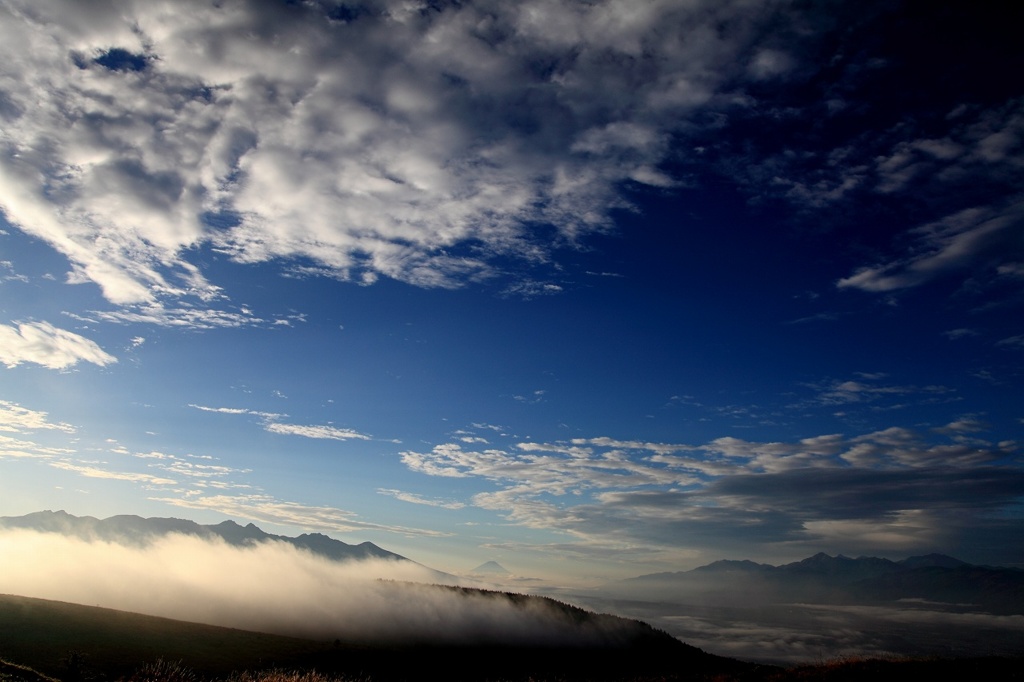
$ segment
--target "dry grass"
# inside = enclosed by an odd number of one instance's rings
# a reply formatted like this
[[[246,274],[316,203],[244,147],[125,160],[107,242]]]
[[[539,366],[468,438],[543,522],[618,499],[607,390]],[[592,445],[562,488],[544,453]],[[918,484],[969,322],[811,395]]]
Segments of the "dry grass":
[[[261,671],[245,671],[232,674],[225,679],[216,682],[368,682],[357,677],[330,675],[315,671],[298,671],[279,669]],[[180,662],[169,662],[161,659],[152,663],[144,665],[128,678],[119,682],[202,682],[201,678]]]
[[[626,677],[627,682],[778,682],[859,682],[866,679],[872,682],[904,682],[921,679],[942,679],[973,682],[980,680],[987,682],[1024,682],[1024,660],[1015,658],[935,659],[838,657],[822,662],[783,669],[766,667],[737,674],[710,674]],[[370,677],[326,674],[315,671],[275,670],[235,673],[224,679],[210,682],[371,682]],[[119,682],[203,682],[196,675],[179,664],[159,661],[141,668],[129,678]],[[439,671],[424,670],[422,676],[410,679],[432,679]],[[543,682],[547,680],[570,679],[559,676],[554,678],[529,677],[529,682]],[[501,678],[479,678],[501,682]]]
[[[55,678],[49,677],[38,672],[29,667],[13,663],[0,659],[0,682],[58,682]]]
[[[852,682],[866,680],[873,682],[905,682],[922,679],[942,679],[969,682],[1024,682],[1024,658],[932,659],[839,657],[814,664],[800,665],[785,670],[769,666],[732,673],[707,673],[659,675],[626,675],[620,679],[624,682]],[[140,667],[129,676],[120,678],[117,682],[383,682],[392,678],[347,674],[329,674],[312,670],[276,669],[235,673],[225,677],[204,678],[180,662],[160,659]],[[56,678],[43,675],[27,667],[0,661],[0,682],[62,682]],[[494,682],[562,682],[586,680],[586,677],[557,675],[523,678],[507,678],[481,675],[478,680]],[[444,675],[442,671],[432,668],[402,680],[417,681]],[[92,678],[81,682],[101,682],[104,678]],[[66,676],[63,682],[71,682]]]
[[[339,682],[339,680],[356,680],[349,677],[341,678],[330,676],[314,671],[306,671],[302,672],[279,670],[271,670],[257,673],[245,672],[231,676],[227,682]]]

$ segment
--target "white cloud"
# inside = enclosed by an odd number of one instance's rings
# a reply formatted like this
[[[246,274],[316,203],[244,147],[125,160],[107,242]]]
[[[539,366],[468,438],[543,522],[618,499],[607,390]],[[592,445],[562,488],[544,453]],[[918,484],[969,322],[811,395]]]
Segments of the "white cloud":
[[[270,433],[301,436],[306,438],[332,440],[371,440],[372,437],[352,429],[340,428],[328,425],[302,425],[281,423],[276,420],[288,415],[277,413],[257,411],[244,408],[220,407],[212,407],[193,404],[188,406],[206,412],[234,415],[252,415],[263,419],[263,428]]]
[[[72,453],[71,449],[44,446],[34,442],[14,438],[0,434],[0,458],[39,459],[48,460],[68,455]]]
[[[399,490],[379,488],[377,491],[379,494],[386,495],[405,502],[422,505],[438,507],[448,509],[461,509],[465,507],[465,504],[457,501],[449,501],[433,499],[428,499],[418,495]]]
[[[137,458],[144,459],[155,459],[159,460],[170,459],[175,459],[174,455],[153,451],[146,453],[131,453],[122,446],[118,446],[110,451],[120,454],[129,454]]]
[[[189,407],[207,412],[235,415],[253,415],[268,420],[274,420],[286,416],[279,413],[266,412],[247,409],[245,408],[221,407],[216,407],[204,406],[196,404],[189,404]]]
[[[348,440],[356,439],[361,440],[370,440],[371,437],[351,429],[344,429],[326,425],[300,425],[272,422],[265,425],[266,430],[272,433],[288,435],[296,435],[315,439]]]
[[[988,269],[994,275],[1003,262],[1019,257],[1021,250],[1017,236],[1024,220],[1024,203],[1015,203],[999,211],[973,208],[960,211],[943,219],[912,230],[916,243],[911,256],[887,263],[863,268],[850,276],[839,280],[836,285],[842,288],[856,288],[871,292],[887,292],[919,285],[941,276],[960,271]]]
[[[0,282],[16,281],[25,283],[28,282],[28,277],[24,275],[16,273],[12,261],[4,260],[0,262]],[[0,230],[0,235],[6,234],[4,231]]]
[[[957,340],[965,338],[974,337],[980,334],[975,330],[967,328],[956,328],[942,333],[950,340]]]
[[[0,400],[0,431],[5,431],[17,433],[39,429],[56,430],[74,434],[75,428],[67,423],[53,423],[48,420],[48,413],[29,409],[9,401]]]
[[[772,49],[762,49],[755,54],[748,68],[752,76],[758,79],[769,79],[785,73],[793,67],[794,61],[790,56],[778,50]]]
[[[709,3],[615,1],[570,5],[537,0],[518,3],[478,2],[420,13],[398,0],[381,0],[350,21],[330,21],[316,3],[273,5],[248,0],[168,6],[130,0],[85,9],[70,0],[6,2],[0,22],[0,85],[9,100],[0,139],[0,205],[9,221],[63,253],[72,263],[71,282],[95,282],[109,301],[126,308],[106,318],[167,324],[232,324],[253,322],[241,313],[196,319],[168,300],[187,298],[206,308],[224,296],[193,261],[195,249],[213,248],[242,263],[285,260],[343,280],[371,282],[381,275],[429,287],[452,287],[496,273],[495,255],[544,262],[556,248],[609,225],[609,210],[626,205],[617,187],[626,180],[665,188],[675,182],[658,169],[670,136],[732,76],[766,10]],[[784,71],[786,58],[779,52],[762,52],[755,60],[760,76]],[[113,47],[135,57],[138,68],[108,68],[103,59]],[[557,284],[530,284],[530,294],[557,292]],[[532,225],[553,224],[554,236],[540,237]],[[729,31],[717,31],[716,22],[727,15]]]
[[[167,327],[181,327],[195,329],[230,328],[265,324],[267,321],[254,315],[249,310],[231,311],[202,308],[165,306],[161,302],[107,311],[93,311],[89,314],[97,320],[121,324],[149,324]],[[80,319],[89,319],[82,316],[71,315]]]
[[[502,295],[508,297],[520,297],[524,299],[531,299],[540,296],[554,295],[562,293],[563,287],[560,285],[548,282],[541,282],[530,280],[525,280],[510,285],[503,290]]]
[[[1024,278],[1024,262],[1010,262],[999,265],[997,269],[999,274],[1007,277],[1018,278]]]
[[[72,332],[58,328],[46,322],[17,323],[17,327],[0,324],[0,362],[11,368],[23,363],[34,363],[53,369],[64,369],[83,361],[102,366],[117,362],[116,358],[103,351],[95,342]]]
[[[250,410],[242,408],[216,407],[211,407],[192,404],[188,406],[203,411],[234,415],[253,414]]]
[[[332,507],[316,506],[281,500],[263,493],[254,493],[242,495],[206,495],[202,493],[177,497],[155,497],[150,499],[167,503],[177,507],[218,512],[229,516],[293,527],[327,532],[382,531],[412,536],[444,537],[447,533],[404,526],[394,526],[360,521],[355,513]]]
[[[985,422],[973,416],[966,416],[949,423],[942,427],[935,429],[939,433],[955,434],[966,433],[971,433],[985,430],[987,426]]]
[[[1014,348],[1020,348],[1024,349],[1024,335],[1017,335],[1002,339],[996,342],[996,346],[1004,346]]]
[[[238,469],[222,465],[202,464],[186,461],[174,456],[167,456],[163,462],[158,462],[151,465],[155,468],[161,469],[173,475],[184,476],[195,479],[202,479],[204,484],[209,484],[216,480],[230,475],[250,473],[252,469]],[[231,487],[249,487],[235,484]]]
[[[860,373],[859,379],[841,381],[836,380],[819,387],[820,392],[817,398],[818,402],[825,405],[835,405],[876,401],[889,396],[902,396],[923,395],[934,396],[950,392],[949,388],[942,386],[883,385],[876,382],[885,376]]]
[[[118,480],[154,485],[172,485],[177,484],[175,480],[144,473],[115,471],[98,466],[77,464],[65,460],[49,462],[49,465],[55,468],[73,472],[89,478],[94,478]]]
[[[432,476],[482,480],[471,504],[503,515],[509,522],[536,529],[562,532],[591,547],[635,546],[651,549],[675,547],[684,535],[689,547],[719,547],[728,542],[761,544],[832,541],[870,526],[893,537],[911,529],[895,519],[908,519],[909,510],[924,509],[916,518],[927,527],[919,537],[938,531],[946,521],[924,522],[947,513],[949,503],[980,510],[1019,497],[1015,481],[1023,475],[1013,463],[1020,446],[1013,442],[992,443],[974,436],[984,425],[965,419],[929,435],[898,426],[854,437],[834,433],[788,442],[755,442],[727,436],[696,445],[627,441],[604,437],[542,443],[528,442],[472,452],[458,443],[440,443],[427,452],[403,451],[402,460],[411,470]],[[988,485],[991,499],[980,503],[969,495],[975,487]],[[883,547],[882,536],[863,535],[861,546]],[[947,435],[943,442],[934,442],[934,433]],[[1003,480],[997,490],[992,480]]]
[[[695,470],[678,461],[648,460],[620,449],[603,448],[599,451],[586,445],[571,443],[519,443],[512,449],[465,450],[456,442],[436,446],[428,453],[408,451],[401,453],[402,460],[410,469],[434,476],[466,478],[478,476],[498,486],[497,490],[481,492],[472,497],[475,506],[507,513],[511,519],[532,527],[567,529],[566,518],[572,519],[572,514],[552,503],[549,498],[579,497],[580,502],[589,498],[589,491],[632,488],[684,486],[696,483]]]

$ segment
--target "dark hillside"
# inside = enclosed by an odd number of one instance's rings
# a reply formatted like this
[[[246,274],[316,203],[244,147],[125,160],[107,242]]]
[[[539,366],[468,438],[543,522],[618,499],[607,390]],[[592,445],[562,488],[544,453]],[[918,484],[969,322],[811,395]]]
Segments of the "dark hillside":
[[[111,678],[128,674],[141,662],[158,658],[180,660],[195,670],[207,675],[226,674],[237,669],[291,664],[327,649],[323,643],[172,620],[95,607],[9,595],[0,595],[0,659],[29,666],[42,673],[64,679],[76,665],[82,672],[103,673]]]
[[[705,653],[641,622],[593,613],[551,600],[491,591],[485,595],[494,600],[510,600],[525,608],[558,609],[568,623],[603,634],[589,644],[505,645],[491,640],[481,644],[428,644],[413,642],[401,644],[355,644],[336,641],[318,642],[170,620],[100,608],[0,594],[0,659],[29,667],[41,673],[64,680],[114,680],[128,675],[142,664],[160,659],[178,661],[202,678],[223,677],[233,671],[281,668],[318,671],[350,678],[399,681],[423,679],[427,670],[448,680],[539,680],[700,679],[717,674],[743,674],[758,667]],[[474,593],[468,589],[437,587]]]

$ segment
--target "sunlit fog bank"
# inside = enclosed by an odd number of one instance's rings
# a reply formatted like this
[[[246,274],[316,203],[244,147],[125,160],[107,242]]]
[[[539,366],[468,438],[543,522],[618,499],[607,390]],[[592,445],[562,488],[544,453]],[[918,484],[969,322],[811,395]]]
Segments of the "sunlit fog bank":
[[[600,644],[616,636],[605,623],[580,626],[547,602],[536,600],[512,601],[500,595],[436,587],[436,573],[412,562],[380,560],[338,562],[321,558],[283,543],[267,542],[242,548],[177,534],[156,539],[142,548],[70,538],[57,534],[20,530],[0,530],[0,592],[106,607],[203,623],[298,636],[375,641],[462,642],[496,642],[526,644]]]

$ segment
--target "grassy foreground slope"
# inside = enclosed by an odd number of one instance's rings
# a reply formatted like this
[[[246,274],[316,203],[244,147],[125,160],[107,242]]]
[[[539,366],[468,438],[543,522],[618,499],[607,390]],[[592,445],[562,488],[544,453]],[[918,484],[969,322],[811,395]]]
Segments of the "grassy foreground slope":
[[[382,644],[321,642],[171,620],[107,609],[18,596],[0,595],[0,659],[29,667],[45,675],[64,680],[114,680],[129,676],[142,665],[158,660],[177,661],[203,678],[224,678],[233,672],[271,669],[312,670],[353,679],[394,680],[420,680],[440,671],[447,680],[577,679],[704,679],[717,673],[741,673],[756,666],[708,654],[638,622],[588,612],[561,604],[567,618],[606,627],[609,618],[627,629],[632,622],[638,635],[613,646],[538,646],[504,645],[490,641],[474,644],[386,643]],[[534,609],[538,598],[492,593],[489,598],[508,599]],[[437,588],[459,592],[465,588]]]
[[[0,594],[0,682],[97,682],[120,680],[131,682],[199,682],[204,679],[231,682],[377,682],[432,679],[510,682],[522,680],[668,682],[815,682],[939,680],[1024,680],[1024,659],[986,658],[952,660],[841,660],[789,668],[755,665],[704,653],[677,641],[658,643],[654,640],[626,648],[559,648],[431,645],[373,646],[313,641],[172,620],[95,607]]]
[[[225,675],[234,670],[293,665],[327,650],[332,646],[324,643],[173,620],[96,607],[9,595],[0,595],[0,658],[30,667],[44,674],[65,679],[76,665],[85,676],[102,672],[105,676],[116,677],[129,674],[142,662],[160,658],[178,660],[198,672],[210,675]]]

